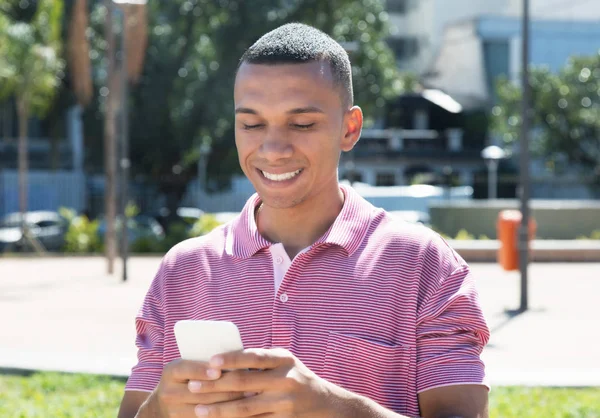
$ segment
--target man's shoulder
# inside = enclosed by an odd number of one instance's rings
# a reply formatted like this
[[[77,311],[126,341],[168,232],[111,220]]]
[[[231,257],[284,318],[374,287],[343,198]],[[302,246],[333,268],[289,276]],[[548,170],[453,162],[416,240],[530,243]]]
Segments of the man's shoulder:
[[[221,257],[225,251],[227,232],[229,223],[217,227],[210,232],[204,235],[187,239],[177,244],[170,249],[164,257],[163,262],[169,267],[185,265],[186,264],[202,262],[209,257]]]
[[[462,259],[442,236],[430,228],[419,223],[415,223],[400,219],[385,211],[379,211],[374,219],[374,227],[371,235],[369,239],[369,245],[382,249],[388,249],[387,254],[394,257],[400,256],[410,258],[414,260],[418,259],[424,262],[439,262],[444,259],[459,264],[465,263]]]
[[[430,245],[431,241],[436,241],[441,238],[438,233],[426,226],[420,223],[412,222],[399,218],[386,211],[379,210],[374,217],[372,224],[372,238],[379,244],[396,243],[423,246]]]

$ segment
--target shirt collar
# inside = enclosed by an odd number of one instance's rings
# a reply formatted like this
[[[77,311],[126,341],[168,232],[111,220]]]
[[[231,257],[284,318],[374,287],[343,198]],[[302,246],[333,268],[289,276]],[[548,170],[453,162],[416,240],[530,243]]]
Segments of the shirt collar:
[[[341,212],[327,232],[312,245],[312,247],[329,244],[338,246],[343,248],[348,256],[352,255],[359,247],[368,231],[375,208],[361,197],[353,188],[345,185],[339,185],[345,198]],[[257,207],[261,201],[258,194],[254,194],[247,202],[239,216],[227,227],[226,250],[229,255],[238,258],[249,258],[262,249],[269,247],[273,244],[260,235],[254,216]]]

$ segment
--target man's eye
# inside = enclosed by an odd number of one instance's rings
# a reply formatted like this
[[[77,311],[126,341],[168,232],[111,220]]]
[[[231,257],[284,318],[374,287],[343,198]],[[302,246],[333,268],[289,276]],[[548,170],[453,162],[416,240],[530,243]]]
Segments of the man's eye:
[[[310,124],[294,124],[293,127],[297,129],[304,130],[305,130],[309,129],[315,125],[316,124],[312,123]]]
[[[251,130],[259,128],[263,126],[262,124],[250,125],[244,124],[243,127],[246,130]]]

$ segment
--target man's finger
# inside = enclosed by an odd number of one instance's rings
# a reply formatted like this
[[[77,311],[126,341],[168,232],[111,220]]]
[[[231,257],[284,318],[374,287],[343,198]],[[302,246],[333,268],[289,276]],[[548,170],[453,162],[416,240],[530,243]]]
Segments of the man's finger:
[[[211,368],[226,370],[255,369],[262,370],[273,369],[287,365],[292,365],[294,361],[293,356],[288,352],[284,350],[249,349],[240,351],[221,354],[213,357],[209,364]]]
[[[271,416],[279,412],[287,411],[289,408],[288,402],[283,399],[273,399],[263,395],[259,395],[241,400],[206,406],[202,405],[198,405],[195,409],[196,416],[200,417],[215,418],[239,418],[263,416]]]
[[[224,393],[218,393],[196,394],[192,394],[191,402],[185,402],[187,403],[197,405],[210,405],[224,402],[237,401],[235,400],[245,399],[246,397],[244,393],[234,392],[228,392]]]
[[[207,405],[216,403],[236,400],[245,398],[246,394],[243,392],[226,392],[200,393],[189,389],[189,384],[179,383],[170,386],[159,393],[159,397],[163,403],[172,405],[179,404],[195,405],[200,404]]]
[[[257,393],[261,393],[265,391],[277,389],[280,381],[274,371],[254,371],[239,370],[225,373],[221,379],[210,381],[198,381],[190,382],[191,390],[196,393],[221,393],[226,392]]]
[[[178,382],[186,383],[190,380],[214,380],[220,378],[222,373],[220,369],[210,367],[208,363],[193,361],[179,359],[171,363],[165,368],[165,372],[170,380]]]

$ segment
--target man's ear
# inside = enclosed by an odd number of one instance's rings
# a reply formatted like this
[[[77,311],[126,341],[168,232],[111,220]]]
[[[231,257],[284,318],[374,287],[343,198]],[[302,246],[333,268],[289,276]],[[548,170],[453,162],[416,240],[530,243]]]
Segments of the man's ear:
[[[344,135],[341,142],[341,151],[347,152],[353,149],[353,148],[360,138],[363,124],[363,114],[361,108],[357,106],[354,106],[348,110],[344,118]]]

